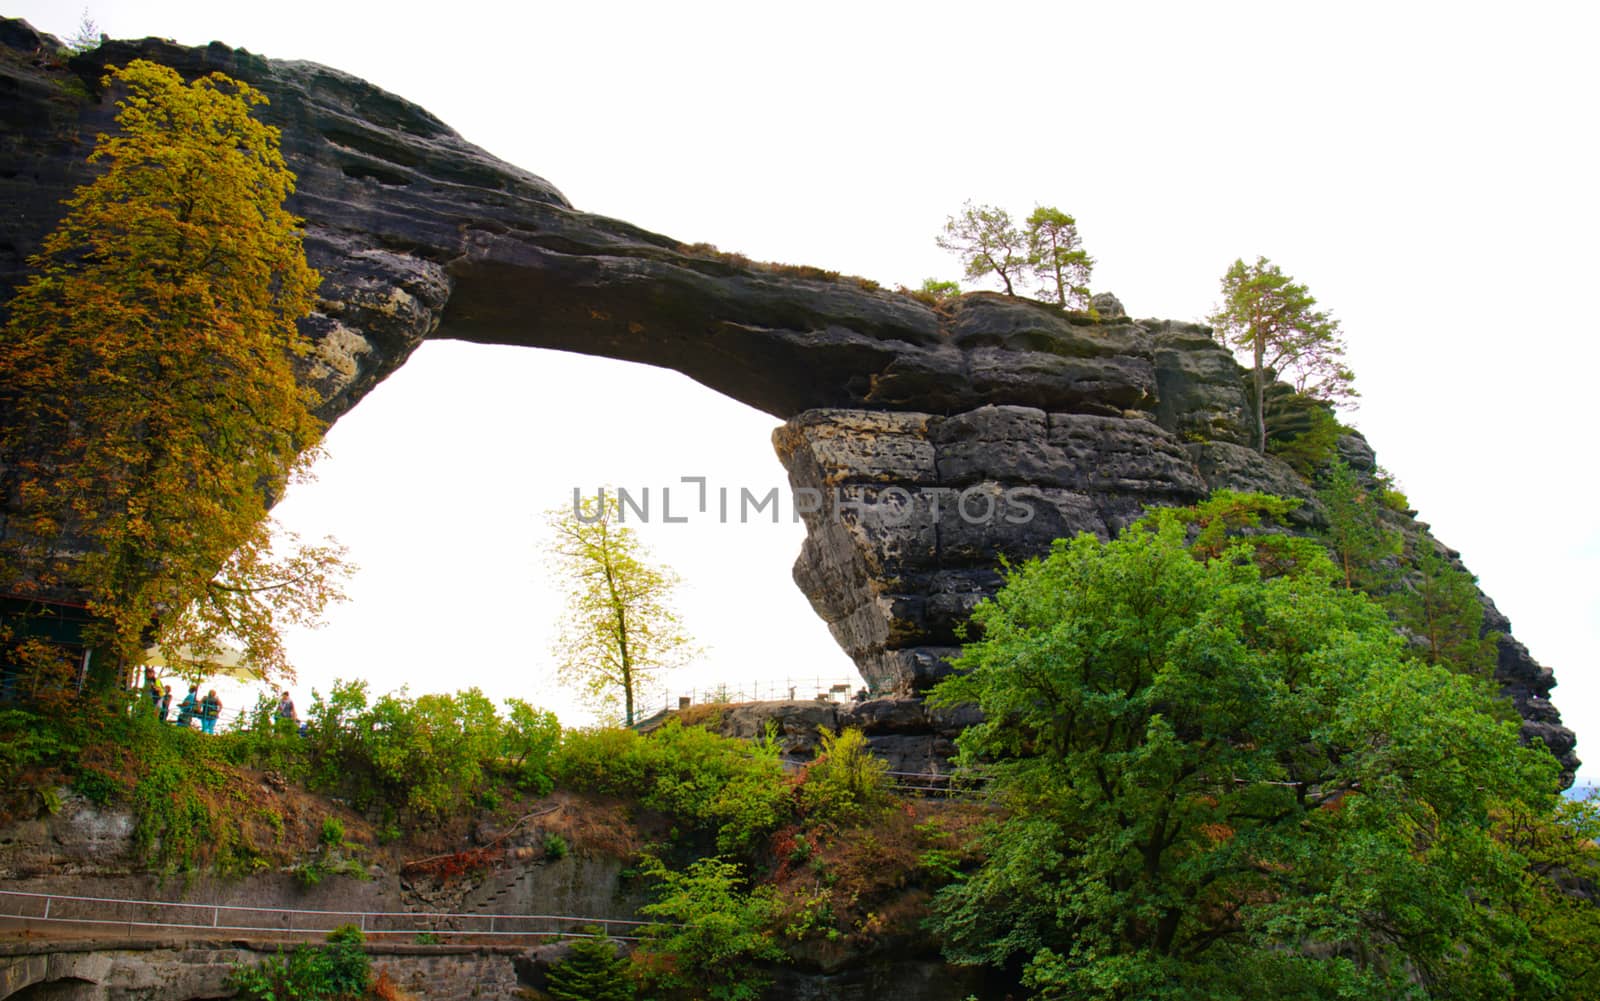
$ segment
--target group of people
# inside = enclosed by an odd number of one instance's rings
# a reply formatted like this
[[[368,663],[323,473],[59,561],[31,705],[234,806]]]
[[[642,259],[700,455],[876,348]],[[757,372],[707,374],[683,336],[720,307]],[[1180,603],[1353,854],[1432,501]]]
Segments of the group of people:
[[[188,692],[178,705],[176,720],[169,720],[175,688],[170,684],[163,686],[157,679],[153,668],[146,667],[144,679],[144,691],[161,722],[175,722],[177,726],[190,727],[197,718],[203,733],[213,734],[222,710],[222,703],[215,690],[210,690],[202,699],[198,693],[198,683],[191,683]]]
[[[177,726],[190,727],[194,720],[199,720],[201,731],[212,735],[222,710],[222,702],[214,688],[202,698],[198,695],[198,683],[191,683],[187,695],[178,703],[176,720],[169,720],[175,688],[170,683],[164,686],[158,681],[153,667],[145,667],[143,691],[161,722],[174,722]],[[274,713],[275,719],[293,724],[300,736],[305,736],[305,726],[298,718],[294,703],[287,689],[282,689]]]

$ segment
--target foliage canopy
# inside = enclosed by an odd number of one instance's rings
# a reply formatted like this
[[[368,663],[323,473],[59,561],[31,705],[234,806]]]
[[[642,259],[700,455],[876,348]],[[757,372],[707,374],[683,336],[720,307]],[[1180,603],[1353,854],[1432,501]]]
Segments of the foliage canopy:
[[[936,244],[960,256],[967,281],[998,278],[1006,295],[1017,295],[1014,283],[1031,274],[1041,297],[1066,309],[1088,307],[1090,276],[1094,262],[1083,249],[1074,217],[1053,207],[1036,206],[1020,230],[1006,209],[974,203],[968,200],[959,215],[949,217]],[[939,292],[951,283],[936,283],[930,278],[923,291]]]
[[[680,665],[692,655],[694,648],[670,602],[679,578],[672,570],[652,564],[636,532],[620,523],[621,515],[616,495],[603,493],[575,508],[552,511],[549,521],[556,535],[549,551],[554,567],[572,586],[555,653],[565,680],[587,696],[591,705],[615,721],[619,701],[623,725],[633,725],[639,700],[651,691],[660,673]]]
[[[1065,308],[1087,309],[1089,305],[1089,283],[1093,262],[1083,248],[1074,217],[1051,207],[1035,207],[1026,221],[1025,234],[1028,246],[1028,264],[1037,282],[1041,297]]]
[[[1000,279],[1006,295],[1015,295],[1014,279],[1019,279],[1027,267],[1027,241],[1008,213],[1002,208],[975,204],[969,200],[964,206],[960,215],[948,217],[941,234],[936,240],[939,247],[957,254],[962,261],[965,278],[971,281],[981,280],[992,276]]]
[[[555,714],[536,709],[520,699],[506,699],[504,717],[481,691],[473,687],[451,695],[433,693],[412,697],[404,691],[385,694],[369,702],[366,682],[335,682],[327,696],[316,692],[309,712],[305,739],[293,745],[305,757],[304,772],[309,786],[345,797],[360,810],[376,806],[392,815],[403,811],[411,817],[439,819],[466,808],[492,777],[504,776],[520,789],[543,795],[553,787],[550,772],[561,735]],[[272,720],[263,718],[261,728],[269,728]]]
[[[1344,345],[1338,322],[1316,307],[1317,301],[1304,285],[1295,281],[1262,256],[1252,265],[1236,259],[1221,281],[1222,301],[1209,319],[1226,343],[1250,355],[1259,450],[1267,451],[1266,388],[1272,376],[1289,380],[1297,393],[1329,402],[1347,401],[1357,395],[1353,387],[1353,374],[1343,361]]]
[[[987,836],[988,858],[975,873],[939,893],[937,923],[957,961],[1025,965],[1025,982],[1042,998],[1204,998],[1400,996],[1464,997],[1547,996],[1551,962],[1528,953],[1528,908],[1538,896],[1522,855],[1495,834],[1496,819],[1509,803],[1545,815],[1553,805],[1554,763],[1543,752],[1519,746],[1515,726],[1496,720],[1494,698],[1478,681],[1413,658],[1380,606],[1335,584],[1332,564],[1302,551],[1287,572],[1265,576],[1250,546],[1228,546],[1212,554],[1190,550],[1184,519],[1163,512],[1108,544],[1083,535],[1022,566],[974,616],[983,631],[934,694],[938,703],[977,702],[986,718],[958,740],[967,761],[983,760],[1007,819]]]

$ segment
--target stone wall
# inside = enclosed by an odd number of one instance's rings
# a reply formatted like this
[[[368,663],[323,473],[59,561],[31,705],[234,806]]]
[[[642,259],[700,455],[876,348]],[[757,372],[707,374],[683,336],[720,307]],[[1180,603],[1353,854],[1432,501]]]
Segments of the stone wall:
[[[136,940],[86,939],[49,944],[0,945],[0,1001],[15,996],[37,1001],[181,1001],[232,996],[226,982],[234,966],[256,964],[293,945],[273,942],[202,942],[167,939]],[[488,998],[511,998],[518,985],[513,958],[523,951],[517,948],[392,945],[377,943],[367,946],[375,974],[383,970],[395,984],[426,1001],[465,1001]]]

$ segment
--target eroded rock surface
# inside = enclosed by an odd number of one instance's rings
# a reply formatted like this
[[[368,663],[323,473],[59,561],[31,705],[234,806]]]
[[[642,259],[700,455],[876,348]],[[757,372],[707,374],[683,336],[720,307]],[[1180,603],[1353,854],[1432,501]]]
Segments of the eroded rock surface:
[[[300,183],[290,207],[305,218],[307,255],[324,277],[319,310],[305,324],[317,347],[301,375],[323,395],[322,416],[335,421],[428,337],[570,350],[674,368],[720,392],[789,421],[774,438],[795,487],[817,490],[829,500],[806,518],[809,535],[795,568],[796,580],[875,690],[888,693],[920,692],[947,670],[958,622],[999,583],[995,559],[1039,554],[1053,538],[1085,531],[1109,537],[1149,505],[1190,503],[1217,486],[1311,497],[1289,468],[1248,448],[1252,423],[1241,369],[1204,327],[1164,320],[1131,320],[1114,298],[1097,298],[1098,322],[1030,301],[979,292],[940,306],[812,269],[765,267],[575,209],[552,185],[471,145],[426,111],[353,77],[315,64],[269,60],[219,44],[195,49],[156,39],[111,43],[65,62],[24,21],[0,21],[0,199],[0,296],[8,298],[73,187],[91,175],[84,161],[97,133],[113,128],[114,100],[100,85],[105,66],[146,57],[190,76],[217,70],[248,81],[270,97],[264,116],[282,129],[284,154]],[[1527,721],[1526,734],[1544,739],[1571,775],[1574,743],[1549,698],[1554,677],[1509,636],[1502,645],[1499,677]],[[1297,515],[1305,528],[1321,519],[1314,500]],[[1349,446],[1353,464],[1372,455],[1360,442]]]

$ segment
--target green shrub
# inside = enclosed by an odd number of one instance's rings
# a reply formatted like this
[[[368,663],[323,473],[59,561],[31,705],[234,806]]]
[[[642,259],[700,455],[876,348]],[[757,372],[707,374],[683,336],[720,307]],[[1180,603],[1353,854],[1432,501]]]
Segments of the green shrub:
[[[40,764],[71,760],[82,748],[81,738],[66,721],[18,708],[0,708],[0,786],[15,788],[25,770]]]
[[[648,765],[643,736],[629,729],[606,728],[602,729],[569,731],[562,735],[559,747],[552,761],[552,769],[556,782],[564,788],[613,795],[632,795],[644,789],[648,782]]]
[[[675,719],[645,738],[630,730],[575,731],[565,735],[552,767],[558,781],[565,788],[639,798],[645,806],[668,813],[693,829],[713,835],[720,851],[747,850],[789,818],[790,797],[773,742],[755,743],[724,737],[696,727],[683,727]]]
[[[592,928],[585,928],[585,933],[593,936],[575,940],[566,959],[551,968],[545,992],[554,1001],[631,1001],[635,996],[634,986],[627,974],[627,962],[617,955],[615,943]]]
[[[754,744],[696,728],[683,728],[674,721],[651,735],[645,742],[651,753],[653,785],[643,793],[647,805],[670,812],[715,833],[718,851],[746,850],[788,818],[791,800],[774,745]]]
[[[811,819],[827,823],[855,823],[869,819],[889,802],[887,763],[872,754],[862,730],[852,727],[837,735],[827,728],[820,728],[820,753],[806,770],[805,779],[799,791],[802,808]]]
[[[345,842],[346,831],[343,823],[338,817],[328,817],[323,820],[321,828],[320,841],[321,845],[331,848],[342,848]]]
[[[261,695],[254,706],[233,729],[219,737],[217,745],[226,759],[233,763],[278,773],[291,781],[306,782],[309,764],[309,746],[300,736],[297,725],[293,721],[276,718],[277,701],[267,695]]]
[[[507,764],[513,783],[520,789],[539,795],[546,795],[554,785],[550,774],[551,760],[560,742],[561,728],[555,713],[536,709],[520,699],[508,699],[505,704],[508,710],[508,718],[503,730],[501,752]]]
[[[643,914],[670,922],[646,926],[638,962],[648,986],[667,991],[689,990],[712,1001],[756,1001],[769,979],[757,968],[760,963],[781,961],[787,957],[775,942],[774,927],[779,911],[771,886],[761,886],[746,891],[738,865],[725,859],[705,858],[694,861],[683,871],[670,871],[659,860],[649,856],[642,865],[643,873],[656,884],[657,901],[640,909]]]
[[[319,946],[299,946],[287,955],[281,953],[254,966],[236,965],[226,983],[248,1001],[356,1001],[365,995],[372,981],[370,961],[363,947],[364,935],[354,925],[344,925],[329,934],[327,944]]]
[[[432,694],[412,698],[404,692],[383,695],[369,705],[366,682],[336,682],[327,698],[315,692],[307,723],[308,777],[311,787],[346,797],[360,810],[378,807],[425,819],[438,819],[478,802],[488,788],[491,775],[506,768],[517,786],[542,794],[550,788],[549,757],[560,736],[554,715],[536,710],[519,700],[508,700],[509,718],[501,718],[490,701],[476,687],[452,695]]]
[[[545,835],[543,842],[543,846],[545,857],[550,860],[559,860],[566,857],[570,851],[568,844],[560,834],[552,832]]]
[[[118,785],[114,780],[100,772],[85,768],[73,777],[71,784],[74,791],[96,805],[103,806],[109,803],[118,791]]]

